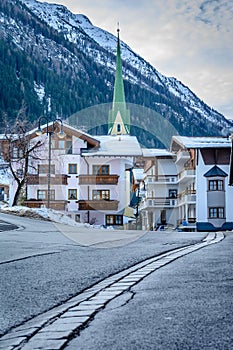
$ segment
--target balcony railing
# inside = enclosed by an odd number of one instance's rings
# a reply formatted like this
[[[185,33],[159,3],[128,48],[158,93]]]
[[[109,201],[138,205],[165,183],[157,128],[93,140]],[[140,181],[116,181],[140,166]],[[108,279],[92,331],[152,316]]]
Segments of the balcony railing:
[[[50,200],[50,208],[56,210],[60,210],[64,211],[66,209],[67,201],[63,200]],[[46,207],[47,205],[47,201],[39,200],[28,200],[24,202],[24,204],[25,206],[31,208],[40,208],[44,206]]]
[[[32,174],[27,176],[27,183],[28,185],[32,185],[47,184],[48,182],[48,178],[47,176],[43,176],[36,174]],[[60,174],[55,174],[57,175],[52,174],[50,178],[50,181],[51,185],[66,185],[68,184],[68,180],[67,180],[69,176],[68,175]]]
[[[117,211],[118,209],[118,203],[120,203],[116,200],[79,200],[78,202],[79,210],[99,210],[97,211],[106,210],[110,210]]]
[[[95,184],[100,185],[104,184],[113,185],[117,185],[118,183],[118,181],[119,175],[80,175],[78,176],[79,180],[79,184],[82,185],[88,185]]]
[[[175,175],[148,175],[147,177],[146,175],[145,181],[147,184],[154,183],[176,183],[177,181],[177,176]]]
[[[190,159],[190,155],[188,151],[184,150],[180,150],[177,154],[176,162],[177,164],[181,162],[183,162],[183,163]]]
[[[181,180],[185,178],[194,178],[196,173],[195,169],[185,168],[178,174],[178,180]]]
[[[196,202],[196,190],[191,189],[187,189],[178,194],[178,204],[185,203],[189,203],[191,204]]]
[[[154,198],[148,198],[142,201],[141,204],[141,208],[154,207],[165,208],[163,207],[172,208],[177,206],[177,200],[176,198],[162,197],[158,197]]]

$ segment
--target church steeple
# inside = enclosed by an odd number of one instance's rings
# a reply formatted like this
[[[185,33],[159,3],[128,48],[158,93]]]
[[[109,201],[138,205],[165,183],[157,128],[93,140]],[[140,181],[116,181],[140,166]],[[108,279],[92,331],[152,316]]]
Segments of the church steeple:
[[[119,34],[120,30],[118,26],[117,33],[118,33],[117,38],[117,48],[116,67],[116,71],[114,89],[113,101],[112,108],[109,112],[108,130],[108,134],[130,134],[130,113],[126,106],[125,98],[124,85],[122,75],[122,63],[121,59],[120,40]]]

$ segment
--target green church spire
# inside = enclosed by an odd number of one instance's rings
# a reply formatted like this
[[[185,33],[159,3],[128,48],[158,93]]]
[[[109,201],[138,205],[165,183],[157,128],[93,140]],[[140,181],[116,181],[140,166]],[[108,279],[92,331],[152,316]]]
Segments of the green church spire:
[[[109,112],[108,130],[108,134],[130,134],[130,113],[126,106],[125,98],[124,85],[122,75],[122,64],[121,57],[120,42],[119,33],[120,31],[118,27],[117,47],[116,68],[113,101],[112,108]]]

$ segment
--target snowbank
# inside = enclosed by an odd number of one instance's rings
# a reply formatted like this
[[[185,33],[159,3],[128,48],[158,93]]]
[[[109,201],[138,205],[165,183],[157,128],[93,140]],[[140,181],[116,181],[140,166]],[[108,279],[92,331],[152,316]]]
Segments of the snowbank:
[[[9,207],[6,205],[2,205],[1,207],[0,205],[0,210],[5,213],[9,213],[15,215],[28,217],[51,221],[72,226],[84,227],[89,228],[93,227],[94,228],[95,227],[91,225],[86,223],[86,224],[79,223],[70,218],[65,214],[61,212],[53,210],[54,209],[40,208],[30,208],[23,206],[19,206]]]

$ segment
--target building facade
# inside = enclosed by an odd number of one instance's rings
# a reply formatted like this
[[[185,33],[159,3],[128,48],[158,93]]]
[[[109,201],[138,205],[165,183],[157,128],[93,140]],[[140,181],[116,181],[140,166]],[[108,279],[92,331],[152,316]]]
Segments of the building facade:
[[[131,185],[130,178],[130,174],[127,170],[132,168],[134,163],[134,157],[141,155],[141,149],[138,143],[137,138],[129,135],[93,137],[69,126],[64,124],[63,128],[65,135],[64,139],[60,139],[54,134],[51,147],[50,185],[48,190],[48,171],[49,167],[48,158],[49,140],[45,134],[34,138],[43,138],[44,144],[38,160],[31,169],[33,169],[28,176],[27,185],[27,197],[24,205],[31,207],[39,207],[44,206],[48,207],[48,191],[50,191],[50,196],[49,207],[58,210],[62,211],[77,221],[100,225],[105,225],[122,226],[128,222],[128,217],[125,212],[130,203],[130,191]],[[46,125],[41,129],[45,131]]]
[[[175,162],[176,156],[167,150],[159,149],[143,149],[143,156],[145,160],[144,177],[140,187],[140,191],[142,199],[140,203],[141,223],[143,229],[156,229],[161,225],[166,225],[174,228],[177,224],[178,208],[177,210],[178,194],[178,182],[177,171]]]
[[[183,169],[179,168],[178,176],[185,185],[180,188],[179,195],[184,197],[181,211],[178,216],[186,221],[195,223],[198,231],[209,231],[233,229],[233,212],[231,208],[231,202],[233,198],[233,187],[229,186],[230,180],[230,166],[231,142],[229,138],[219,137],[189,137],[173,136],[171,144],[171,151],[175,153],[178,159],[183,157]]]

